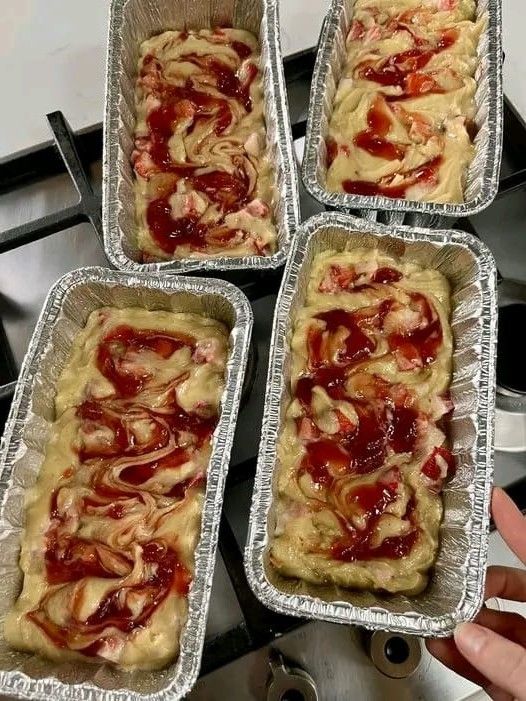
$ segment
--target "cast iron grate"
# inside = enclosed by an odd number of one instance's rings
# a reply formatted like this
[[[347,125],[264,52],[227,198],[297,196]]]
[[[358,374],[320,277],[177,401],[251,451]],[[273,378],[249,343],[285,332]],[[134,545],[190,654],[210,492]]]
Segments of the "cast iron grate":
[[[47,115],[54,141],[30,152],[0,162],[0,195],[68,170],[79,196],[77,203],[51,214],[0,233],[0,253],[28,244],[83,222],[91,222],[98,238],[102,239],[101,198],[93,189],[87,174],[89,166],[102,157],[102,124],[74,135],[61,111]],[[242,552],[227,517],[223,513],[219,535],[219,548],[241,609],[244,622],[206,641],[200,674],[206,674],[274,640],[286,632],[304,624],[303,620],[279,615],[264,607],[251,592],[244,572]],[[505,100],[504,148],[512,173],[501,179],[498,197],[504,197],[526,186],[526,164],[520,154],[526,153],[526,127],[509,103]],[[220,273],[243,290],[251,302],[278,292],[282,271],[252,272],[242,273]],[[15,385],[17,369],[0,317],[0,429],[4,426]],[[310,82],[315,58],[315,48],[284,59],[285,76],[289,91],[296,84]],[[237,485],[254,477],[258,455],[231,466],[226,487],[227,492]],[[526,507],[525,492],[526,478],[510,487],[510,493],[521,507]],[[257,365],[257,358],[253,348],[245,388],[245,397],[250,394]],[[291,124],[294,141],[305,136],[306,122],[301,120]],[[476,231],[470,219],[460,219],[451,228],[460,228],[476,235]],[[0,293],[0,303],[9,302],[2,298]]]

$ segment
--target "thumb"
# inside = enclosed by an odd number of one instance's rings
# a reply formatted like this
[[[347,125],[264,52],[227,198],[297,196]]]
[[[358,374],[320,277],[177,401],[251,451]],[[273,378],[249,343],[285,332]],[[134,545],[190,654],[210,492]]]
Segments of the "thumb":
[[[492,631],[476,624],[465,623],[457,626],[454,636],[457,647],[464,657],[494,685],[506,691],[520,701],[526,701],[526,650],[518,644],[512,642]]]

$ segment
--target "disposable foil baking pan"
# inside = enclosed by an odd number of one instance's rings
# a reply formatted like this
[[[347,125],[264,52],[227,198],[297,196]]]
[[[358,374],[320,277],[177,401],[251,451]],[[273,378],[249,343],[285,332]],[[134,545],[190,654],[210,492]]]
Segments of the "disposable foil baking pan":
[[[183,697],[192,687],[198,675],[206,625],[224,486],[241,392],[252,324],[251,308],[244,294],[232,285],[221,280],[135,275],[95,267],[76,270],[62,277],[51,290],[44,305],[21,370],[0,450],[0,528],[2,547],[0,570],[0,626],[20,590],[21,574],[18,565],[20,539],[24,524],[24,493],[34,484],[42,463],[50,427],[54,417],[54,399],[56,382],[68,358],[72,342],[93,310],[102,306],[131,307],[201,313],[223,322],[230,330],[230,354],[226,370],[226,384],[221,403],[221,416],[213,437],[212,454],[209,464],[200,538],[195,555],[195,575],[190,589],[188,619],[182,631],[179,657],[169,668],[154,672],[125,673],[104,665],[69,663],[60,664],[11,649],[0,634],[0,693],[11,697],[37,699],[77,699],[99,701],[128,701],[139,698],[171,701]]]
[[[488,543],[489,503],[493,472],[496,340],[497,336],[496,268],[491,254],[485,245],[469,234],[448,230],[433,231],[401,226],[392,228],[337,213],[317,215],[306,222],[297,234],[284,275],[275,313],[262,435],[245,554],[245,565],[250,585],[256,595],[266,606],[281,613],[423,636],[449,636],[458,622],[473,618],[482,604]],[[443,489],[444,512],[437,560],[427,589],[417,596],[383,595],[329,586],[316,586],[280,576],[271,566],[268,556],[269,535],[274,531],[273,496],[273,474],[277,459],[276,449],[290,396],[290,341],[295,317],[304,304],[308,279],[314,256],[324,250],[342,251],[357,247],[377,248],[391,255],[441,271],[450,280],[452,305],[451,322],[454,344],[451,396],[454,408],[449,427],[449,439],[457,464],[457,474]]]
[[[432,215],[453,216],[471,216],[489,206],[497,194],[502,147],[503,115],[502,70],[502,19],[501,0],[477,0],[477,17],[487,16],[487,27],[480,39],[478,47],[478,66],[475,76],[477,83],[475,121],[478,131],[474,141],[475,155],[467,172],[463,203],[439,203],[412,201],[381,196],[367,196],[333,192],[326,189],[327,152],[325,143],[337,88],[347,60],[345,42],[352,20],[354,0],[333,0],[323,25],[311,88],[305,148],[302,166],[302,177],[306,188],[315,198],[327,205],[342,209],[372,209],[396,212],[418,212]]]
[[[227,0],[113,0],[111,5],[108,44],[104,130],[103,183],[103,221],[105,253],[112,265],[121,270],[132,272],[186,272],[199,270],[254,269],[271,269],[284,265],[294,232],[300,221],[297,169],[292,140],[280,44],[278,0]],[[274,168],[276,178],[273,208],[278,236],[278,249],[272,256],[191,258],[142,264],[136,241],[134,174],[130,159],[134,143],[135,113],[134,95],[140,44],[146,39],[168,29],[200,29],[218,26],[232,26],[250,31],[259,37],[260,45],[268,157]]]

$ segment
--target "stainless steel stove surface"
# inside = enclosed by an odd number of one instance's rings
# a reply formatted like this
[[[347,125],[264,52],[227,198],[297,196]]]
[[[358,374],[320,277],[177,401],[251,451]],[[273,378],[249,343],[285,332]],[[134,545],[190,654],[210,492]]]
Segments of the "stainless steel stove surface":
[[[233,451],[220,534],[220,555],[216,565],[201,678],[189,698],[195,701],[251,700],[292,701],[363,699],[478,699],[478,688],[445,669],[428,655],[418,639],[378,634],[372,637],[359,629],[322,623],[306,623],[274,614],[257,602],[246,585],[242,559],[260,430],[272,318],[281,272],[262,275],[224,275],[244,289],[252,303],[255,318],[252,359],[248,383],[253,385],[240,415]],[[95,231],[99,231],[101,126],[73,138],[59,114],[51,120],[62,151],[83,201],[77,206],[78,194],[53,148],[0,162],[0,430],[8,410],[12,386],[48,288],[65,272],[86,265],[108,265]],[[526,508],[526,400],[523,371],[520,365],[522,350],[513,344],[526,311],[526,237],[522,234],[526,211],[526,128],[507,104],[506,108],[504,157],[499,198],[487,211],[471,219],[445,223],[478,234],[494,252],[501,276],[500,299],[502,306],[515,305],[501,312],[501,331],[499,337],[499,390],[497,422],[496,482],[506,487],[522,508]],[[308,51],[284,61],[297,151],[301,154],[305,115],[314,53]],[[518,564],[495,532],[491,537],[491,562]],[[302,214],[304,219],[322,208],[302,191]],[[495,604],[524,612],[524,607],[499,602]],[[89,183],[83,176],[83,167],[89,172]]]

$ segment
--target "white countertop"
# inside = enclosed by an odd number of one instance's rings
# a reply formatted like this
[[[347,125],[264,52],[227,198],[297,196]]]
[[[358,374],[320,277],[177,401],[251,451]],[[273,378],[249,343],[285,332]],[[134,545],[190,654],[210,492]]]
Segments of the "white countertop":
[[[11,107],[3,111],[0,135],[0,159],[50,139],[44,114],[61,109],[76,130],[101,122],[103,114],[104,70],[109,0],[0,0],[1,15],[0,28],[0,58],[7,69],[4,74],[6,103]],[[505,91],[522,115],[526,117],[526,63],[524,59],[524,24],[522,20],[522,0],[504,0]],[[281,0],[283,54],[290,54],[315,44],[329,0]]]

